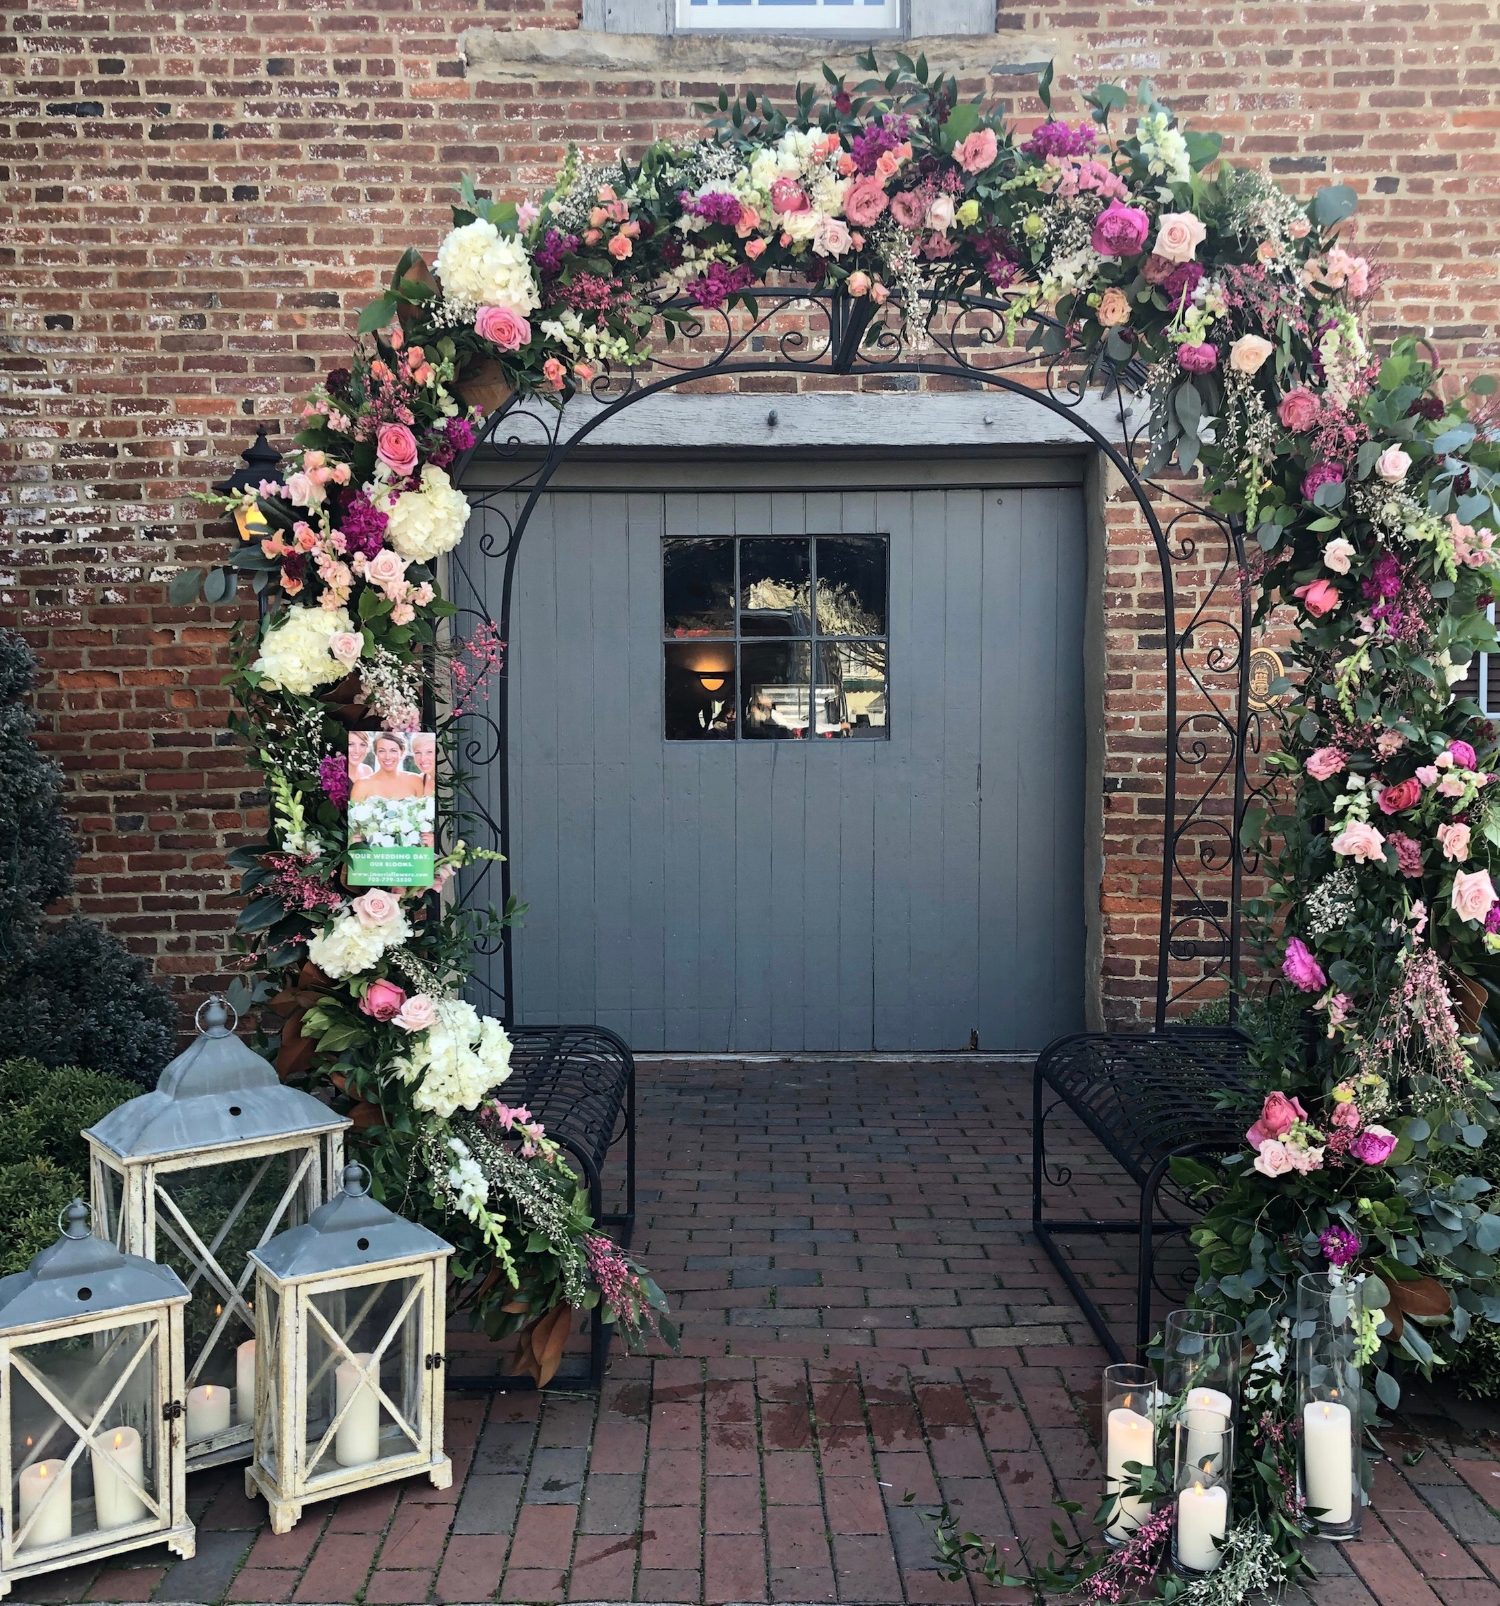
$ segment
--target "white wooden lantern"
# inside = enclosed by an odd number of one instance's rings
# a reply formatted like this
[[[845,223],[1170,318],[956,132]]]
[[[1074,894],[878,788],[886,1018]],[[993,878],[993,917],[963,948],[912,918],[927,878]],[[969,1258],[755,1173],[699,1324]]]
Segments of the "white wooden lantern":
[[[250,1255],[256,1266],[257,1378],[255,1454],[246,1474],[246,1493],[266,1496],[275,1533],[285,1533],[298,1520],[305,1504],[422,1473],[439,1489],[450,1486],[453,1468],[442,1447],[446,1261],[453,1249],[433,1233],[396,1215],[368,1195],[365,1168],[353,1164],[343,1171],[343,1192],[314,1212],[308,1223],[283,1233]]]
[[[38,1255],[26,1270],[0,1280],[0,1486],[6,1494],[0,1537],[0,1596],[20,1578],[163,1542],[184,1559],[195,1554],[195,1528],[186,1515],[182,1392],[184,1383],[183,1312],[190,1294],[176,1273],[89,1235],[87,1207],[77,1200],[64,1213],[64,1237]]]
[[[336,1185],[343,1163],[343,1134],[351,1122],[305,1092],[281,1084],[271,1064],[235,1037],[231,1008],[216,994],[199,1011],[200,1036],[162,1071],[157,1088],[114,1109],[88,1131],[95,1231],[123,1250],[173,1266],[192,1296],[184,1320],[187,1364],[186,1440],[189,1471],[249,1457],[252,1438],[255,1321],[248,1292],[253,1270],[247,1254],[282,1229],[304,1222]]]

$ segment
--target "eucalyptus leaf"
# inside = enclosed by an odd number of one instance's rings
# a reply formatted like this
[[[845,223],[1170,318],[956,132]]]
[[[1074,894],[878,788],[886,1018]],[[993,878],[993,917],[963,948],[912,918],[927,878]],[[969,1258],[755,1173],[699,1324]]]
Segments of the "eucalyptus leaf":
[[[1315,195],[1312,206],[1314,221],[1325,230],[1353,215],[1357,207],[1358,199],[1355,191],[1347,185],[1335,185],[1322,188]]]

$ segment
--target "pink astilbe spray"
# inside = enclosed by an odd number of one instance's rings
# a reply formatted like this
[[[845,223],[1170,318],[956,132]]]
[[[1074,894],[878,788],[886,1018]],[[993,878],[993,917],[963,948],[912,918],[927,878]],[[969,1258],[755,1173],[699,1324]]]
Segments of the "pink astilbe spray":
[[[1085,1600],[1111,1606],[1127,1598],[1133,1599],[1151,1583],[1166,1559],[1174,1523],[1174,1505],[1169,1501],[1160,1507],[1125,1539],[1082,1584],[1080,1593]]]
[[[505,644],[494,624],[487,619],[479,622],[454,657],[450,666],[453,717],[459,717],[468,712],[479,702],[489,700],[491,679],[503,666]]]

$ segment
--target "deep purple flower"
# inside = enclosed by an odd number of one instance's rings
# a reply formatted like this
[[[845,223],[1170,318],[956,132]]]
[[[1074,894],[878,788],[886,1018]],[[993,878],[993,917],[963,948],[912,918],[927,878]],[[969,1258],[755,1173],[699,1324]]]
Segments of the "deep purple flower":
[[[727,192],[709,191],[695,197],[684,191],[681,197],[684,211],[709,223],[727,228],[734,228],[739,224],[742,213],[742,205],[737,197]]]
[[[1319,488],[1327,484],[1342,484],[1345,478],[1344,467],[1339,463],[1325,460],[1314,464],[1303,478],[1301,490],[1305,500],[1311,502]]]
[[[731,268],[719,261],[711,263],[703,275],[687,283],[685,290],[688,297],[695,305],[706,308],[722,307],[730,296],[749,288],[756,280],[755,269],[746,263]]]
[[[348,802],[352,789],[347,760],[343,755],[330,754],[321,759],[319,767],[320,786],[326,797],[338,808],[343,808]]]
[[[347,397],[349,393],[352,379],[352,371],[344,366],[330,371],[326,378],[324,387],[330,398],[339,399]]]
[[[1402,581],[1400,566],[1394,555],[1388,552],[1381,552],[1375,559],[1369,575],[1361,582],[1361,591],[1366,600],[1375,601],[1395,599],[1400,594]]]
[[[361,491],[348,497],[339,516],[339,528],[345,537],[351,554],[358,552],[372,558],[382,549],[388,521],[387,515],[375,507]]]
[[[1097,146],[1097,131],[1088,123],[1080,124],[1075,128],[1062,121],[1048,121],[1039,126],[1021,148],[1027,154],[1040,159],[1093,154]]]
[[[1190,296],[1204,276],[1205,271],[1202,265],[1195,260],[1179,264],[1163,282],[1161,287],[1174,303],[1180,303],[1185,295]]]
[[[561,272],[567,256],[577,251],[580,242],[577,236],[563,233],[557,229],[549,227],[533,256],[534,261],[544,277],[554,277]]]
[[[441,435],[428,449],[428,461],[439,467],[447,469],[459,455],[474,446],[475,436],[472,424],[467,418],[455,417],[446,421]]]
[[[884,116],[880,121],[853,137],[851,141],[851,155],[858,173],[869,175],[875,172],[880,156],[894,149],[906,140],[909,129],[909,119],[904,116]]]
[[[1320,1235],[1319,1246],[1327,1262],[1334,1267],[1341,1268],[1351,1263],[1359,1255],[1361,1244],[1359,1236],[1342,1224],[1333,1224]]]

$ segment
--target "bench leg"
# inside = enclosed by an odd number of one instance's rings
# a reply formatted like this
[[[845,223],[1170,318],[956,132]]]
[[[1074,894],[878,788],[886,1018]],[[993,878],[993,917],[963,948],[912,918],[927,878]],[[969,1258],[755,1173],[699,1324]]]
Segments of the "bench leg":
[[[1138,1361],[1145,1364],[1152,1325],[1151,1314],[1154,1265],[1154,1221],[1159,1190],[1169,1168],[1171,1159],[1169,1154],[1156,1163],[1142,1188],[1141,1199],[1137,1273],[1136,1351]]]

